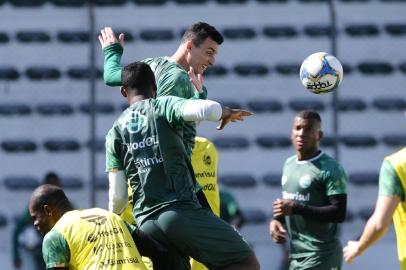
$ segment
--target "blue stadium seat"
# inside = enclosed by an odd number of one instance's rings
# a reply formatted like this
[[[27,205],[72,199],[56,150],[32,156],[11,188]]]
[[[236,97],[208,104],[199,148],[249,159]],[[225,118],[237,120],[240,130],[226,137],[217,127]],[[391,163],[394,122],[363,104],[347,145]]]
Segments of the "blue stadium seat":
[[[285,148],[291,146],[291,141],[289,137],[280,135],[281,136],[275,135],[263,135],[257,137],[256,142],[260,147],[267,148]]]
[[[389,63],[379,62],[363,62],[358,65],[358,68],[360,72],[366,75],[385,75],[390,74],[394,71],[394,67]]]
[[[120,6],[126,3],[128,1],[126,0],[94,0],[94,3],[98,6]]]
[[[11,190],[32,190],[39,186],[39,184],[40,184],[38,180],[32,177],[28,176],[9,176],[4,179],[4,183],[5,187]]]
[[[293,75],[297,76],[299,73],[301,64],[276,64],[275,67],[275,71],[280,74],[283,75]]]
[[[242,4],[247,3],[248,0],[215,0],[217,3],[222,4]]]
[[[94,147],[95,145],[95,151],[100,152],[104,152],[105,150],[105,139],[95,139],[97,140],[93,143],[95,143]],[[86,144],[87,147],[91,148],[91,141],[88,141]]]
[[[276,3],[283,4],[289,1],[287,0],[256,0],[257,2],[262,4],[262,3],[266,4],[264,3]]]
[[[257,183],[255,179],[252,175],[246,174],[229,174],[227,175],[221,175],[219,178],[219,182],[224,185],[229,187],[242,188],[247,188],[256,186]]]
[[[376,36],[379,35],[379,29],[376,25],[372,24],[357,24],[355,25],[349,25],[345,27],[345,31],[349,36],[356,37]]]
[[[344,74],[347,74],[345,75],[352,73],[354,69],[354,68],[346,63],[341,63],[342,65]]]
[[[60,42],[69,43],[81,43],[88,42],[90,39],[89,32],[85,31],[77,31],[69,30],[71,31],[62,30],[64,31],[60,31],[57,33],[57,37]]]
[[[217,63],[215,66],[211,66],[204,72],[205,77],[220,77],[224,76],[228,74],[228,71],[226,67],[221,65],[217,65]]]
[[[95,104],[95,109],[96,113],[105,114],[110,114],[115,112],[115,108],[113,104],[107,103],[99,103]],[[86,114],[90,113],[92,108],[91,105],[92,104],[86,103],[85,104],[81,104],[79,108],[81,112],[86,113]]]
[[[324,148],[325,147],[333,147],[335,143],[335,141],[334,137],[326,135],[323,135],[320,145]]]
[[[252,39],[256,37],[256,32],[254,28],[248,27],[234,27],[232,28],[227,28],[223,29],[222,34],[223,34],[225,38],[232,40],[241,39]]]
[[[402,63],[399,65],[399,67],[400,71],[405,74],[406,74],[406,62]]]
[[[90,77],[91,72],[89,67],[81,67],[75,66],[77,67],[70,67],[67,71],[67,75],[72,79],[82,80],[83,79],[89,79]],[[96,78],[102,78],[103,74],[103,71],[99,69],[97,69],[96,68],[95,73]]]
[[[96,178],[95,181],[95,188],[99,190],[107,190],[109,187],[109,181],[107,175],[108,174],[101,176]]]
[[[241,109],[243,106],[236,100],[219,100],[218,102],[224,106],[234,109]]]
[[[263,28],[263,33],[266,37],[273,38],[292,38],[297,36],[298,34],[298,32],[294,27],[290,26],[268,26]]]
[[[132,42],[136,39],[134,35],[130,30],[122,29],[114,29],[114,32],[118,35],[122,33],[124,34],[126,44],[128,42]]]
[[[0,80],[16,80],[20,78],[20,74],[16,68],[8,66],[0,66]]]
[[[348,3],[366,3],[370,1],[371,0],[341,0],[341,2]]]
[[[332,35],[333,31],[334,30],[330,27],[332,26],[320,25],[308,25],[304,27],[304,34],[312,38],[326,37],[330,37]]]
[[[377,139],[370,135],[356,134],[352,134],[354,135],[344,135],[340,137],[340,141],[345,145],[348,147],[373,147],[377,145],[378,143]]]
[[[295,111],[310,110],[320,111],[324,111],[325,107],[325,105],[322,101],[311,99],[294,99],[289,102],[289,104],[290,108]]]
[[[375,108],[379,110],[386,111],[402,111],[406,109],[406,100],[400,97],[392,97],[388,98],[376,98],[372,103]]]
[[[10,40],[10,39],[9,35],[5,32],[0,32],[0,44],[8,43]]]
[[[135,4],[140,5],[151,5],[153,6],[162,5],[166,4],[168,0],[133,0]]]
[[[28,67],[25,72],[26,75],[29,79],[34,80],[55,80],[60,78],[61,77],[61,73],[56,67],[44,66],[36,66],[32,67]]]
[[[247,103],[248,108],[255,113],[271,112],[275,113],[276,112],[280,112],[283,110],[283,106],[281,102],[274,100],[266,100],[260,99],[262,100],[252,100]]]
[[[250,76],[264,76],[268,74],[269,70],[267,66],[260,64],[238,64],[234,67],[234,71],[237,75],[245,77]]]
[[[27,104],[19,103],[9,103],[7,104],[0,104],[0,115],[7,116],[16,115],[21,116],[25,116],[31,114],[32,110]]]
[[[379,172],[353,172],[355,173],[350,173],[348,178],[350,183],[357,186],[372,185],[378,185],[379,179]]]
[[[37,109],[38,113],[45,116],[64,115],[70,115],[74,113],[74,109],[70,104],[64,103],[43,103],[38,105],[36,109]]]
[[[3,227],[5,227],[7,224],[8,223],[7,220],[6,216],[2,214],[0,214],[0,228]]]
[[[174,39],[176,37],[175,36],[174,32],[170,29],[145,29],[140,32],[140,38],[145,41],[151,42],[158,41],[170,41]]]
[[[381,0],[381,2],[388,3],[399,3],[406,2],[406,0]]]
[[[338,101],[337,105],[337,109],[340,111],[346,112],[361,111],[365,110],[367,107],[367,106],[366,102],[361,99],[355,98],[340,98]]]
[[[281,173],[268,173],[263,176],[263,182],[267,185],[271,187],[281,187],[281,180],[282,176]]]
[[[47,0],[51,2],[56,6],[61,7],[81,7],[85,5],[86,1],[87,0]]]
[[[359,210],[358,214],[361,219],[365,221],[367,221],[372,215],[374,211],[374,207],[373,206],[369,206],[367,207],[363,207],[363,208]]]
[[[16,37],[18,41],[26,43],[38,42],[39,43],[45,43],[51,41],[51,37],[47,32],[43,31],[20,31],[16,33]]]
[[[406,35],[406,24],[404,23],[399,23],[395,24],[389,24],[385,25],[385,29],[387,32],[389,34],[393,36],[400,37],[402,37]]]
[[[49,139],[44,141],[44,148],[51,152],[61,152],[63,151],[72,152],[80,150],[81,146],[79,142],[74,139]]]
[[[247,138],[239,136],[224,136],[213,139],[213,143],[215,144],[217,148],[222,149],[245,149],[249,147],[250,143]]]
[[[73,190],[77,190],[83,188],[84,184],[82,180],[80,178],[74,177],[62,177],[60,181],[61,181],[61,184],[62,188],[67,189]]]
[[[402,133],[398,133],[400,134],[387,134],[383,136],[382,141],[385,145],[392,147],[402,147],[406,146],[406,135]]]
[[[245,222],[244,224],[259,224],[267,222],[267,215],[261,209],[251,208],[245,208],[241,210],[241,214]]]
[[[13,6],[20,7],[39,7],[43,5],[46,1],[47,0],[9,0],[9,1]]]
[[[11,153],[20,152],[33,152],[37,150],[37,146],[35,142],[31,140],[17,139],[12,139],[10,140],[4,140],[1,144],[2,149],[7,152]]]
[[[326,3],[330,0],[298,0],[301,1],[299,2],[312,4],[317,3]]]
[[[173,0],[178,4],[183,4],[187,5],[192,4],[205,4],[210,0]]]

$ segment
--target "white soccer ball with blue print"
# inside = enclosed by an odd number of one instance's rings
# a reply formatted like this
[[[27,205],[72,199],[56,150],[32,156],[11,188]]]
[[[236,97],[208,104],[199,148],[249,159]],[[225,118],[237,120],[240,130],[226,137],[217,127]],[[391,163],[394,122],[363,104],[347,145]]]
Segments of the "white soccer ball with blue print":
[[[335,90],[340,84],[342,80],[343,76],[343,69],[341,64],[339,60],[334,56],[324,52],[317,52],[307,57],[303,62],[300,69],[300,78],[301,82],[305,88],[313,93],[318,94],[322,94],[330,92]]]

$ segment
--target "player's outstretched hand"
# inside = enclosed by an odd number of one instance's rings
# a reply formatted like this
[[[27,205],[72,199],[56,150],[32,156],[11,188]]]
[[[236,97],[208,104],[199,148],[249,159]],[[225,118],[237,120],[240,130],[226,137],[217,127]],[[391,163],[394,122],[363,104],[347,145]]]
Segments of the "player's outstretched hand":
[[[98,38],[102,48],[103,49],[108,46],[116,43],[120,43],[120,44],[124,49],[124,33],[120,33],[119,38],[117,39],[114,32],[111,27],[104,27],[98,36]]]
[[[275,219],[272,219],[269,225],[269,231],[273,241],[276,243],[281,244],[286,242],[287,238],[287,232],[281,222]]]
[[[218,130],[222,130],[227,124],[231,122],[242,121],[244,120],[244,118],[252,115],[252,112],[244,110],[238,109],[232,109],[225,107],[223,107],[223,113],[220,124],[216,129]]]
[[[352,264],[354,259],[356,256],[360,255],[359,248],[359,241],[348,241],[346,246],[345,246],[343,250],[343,254],[344,258],[347,263]]]
[[[293,205],[294,203],[292,200],[278,199],[274,201],[273,206],[273,216],[275,217],[284,216],[288,216],[292,214]]]
[[[200,74],[195,74],[193,67],[190,67],[188,74],[190,78],[190,80],[195,87],[198,92],[201,93],[203,92],[203,87],[204,79],[202,75]]]

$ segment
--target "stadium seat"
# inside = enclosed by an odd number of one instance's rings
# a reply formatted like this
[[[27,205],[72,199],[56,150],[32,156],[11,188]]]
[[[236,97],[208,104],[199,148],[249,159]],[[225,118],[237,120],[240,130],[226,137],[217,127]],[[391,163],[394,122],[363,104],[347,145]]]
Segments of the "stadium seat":
[[[21,42],[28,43],[36,42],[41,43],[45,43],[51,41],[51,37],[50,36],[47,32],[43,31],[20,31],[16,33],[16,39]]]
[[[0,80],[15,80],[19,79],[20,75],[16,68],[11,67],[7,66],[0,66]]]
[[[365,3],[371,0],[341,0],[341,2],[348,3]]]
[[[9,35],[5,32],[0,32],[0,44],[8,43],[10,40],[10,39]]]
[[[105,150],[105,139],[96,139],[95,144],[95,151],[100,152],[104,152]],[[91,141],[88,141],[86,144],[87,147],[90,148],[91,148]]]
[[[224,76],[228,74],[228,71],[226,67],[219,65],[216,64],[215,66],[211,66],[204,72],[205,77],[219,77]]]
[[[84,185],[83,181],[79,178],[73,177],[62,177],[61,180],[61,184],[62,188],[67,189],[76,190],[81,189]]]
[[[402,133],[398,134],[387,134],[383,136],[382,140],[385,145],[392,147],[406,147],[406,135]]]
[[[246,174],[229,174],[227,175],[223,175],[219,177],[219,182],[224,185],[229,187],[242,188],[254,187],[257,184],[255,179],[252,175]]]
[[[385,30],[386,30],[388,34],[398,37],[399,36],[405,36],[406,34],[406,24],[403,24],[400,23],[396,24],[389,24],[385,25]]]
[[[126,0],[94,0],[94,3],[98,6],[118,6],[122,5],[128,1]]]
[[[67,31],[63,30],[65,31],[60,31],[57,33],[57,37],[60,42],[69,43],[81,43],[88,42],[90,39],[89,32],[85,31]]]
[[[49,139],[44,141],[44,148],[51,152],[58,152],[67,151],[71,152],[79,150],[81,146],[79,142],[74,139]]]
[[[289,102],[289,104],[290,108],[295,111],[310,110],[320,111],[324,111],[325,107],[324,103],[322,101],[309,99],[294,99]]]
[[[345,31],[349,36],[356,37],[375,36],[376,36],[379,34],[379,30],[377,26],[372,24],[359,24],[355,25],[349,25],[345,27]]]
[[[298,34],[297,30],[294,27],[290,26],[268,26],[263,28],[263,33],[266,37],[273,38],[292,38],[297,36]]]
[[[1,144],[3,150],[10,153],[21,152],[33,152],[37,150],[37,146],[35,142],[31,140],[27,140],[19,139],[20,140],[14,139],[10,139],[12,140],[4,140]]]
[[[348,75],[349,74],[353,72],[353,67],[349,65],[346,63],[341,63],[342,65],[344,74]]]
[[[401,3],[402,2],[406,2],[406,0],[381,0],[381,2],[388,3],[397,3],[397,2]]]
[[[257,137],[256,142],[260,147],[267,148],[283,148],[291,146],[291,141],[289,137],[288,136],[276,135],[263,135]]]
[[[379,110],[386,111],[402,111],[406,109],[406,100],[400,97],[392,97],[388,98],[378,98],[372,101],[373,106]]]
[[[250,143],[247,138],[239,136],[223,136],[213,139],[213,141],[216,147],[220,149],[245,149],[249,147]]]
[[[31,114],[32,110],[28,105],[21,103],[15,103],[13,104],[0,104],[0,115],[5,116],[9,116],[14,115],[23,116]]]
[[[107,190],[109,187],[109,181],[107,175],[102,175],[104,176],[97,177],[95,180],[95,188],[99,190]]]
[[[178,4],[205,4],[210,0],[173,0]]]
[[[355,135],[344,135],[340,137],[340,141],[345,145],[348,147],[371,147],[376,146],[378,142],[374,137],[370,135],[366,135],[358,134],[357,135],[353,134]]]
[[[379,172],[353,172],[355,173],[350,173],[348,178],[350,183],[357,186],[372,185],[378,185],[379,179]]]
[[[9,0],[9,1],[13,6],[20,7],[38,7],[43,5],[46,1],[47,0]]]
[[[25,73],[28,78],[32,80],[55,80],[60,78],[61,77],[61,73],[56,67],[42,66],[37,66],[33,67],[30,67],[26,69]]]
[[[140,38],[145,41],[151,42],[158,41],[169,41],[174,39],[175,37],[175,35],[172,30],[168,29],[145,29],[147,30],[142,30],[140,33]]]
[[[335,138],[331,136],[326,135],[322,135],[324,136],[322,137],[320,145],[324,148],[325,147],[333,147],[335,143]]]
[[[280,74],[283,75],[293,75],[297,76],[299,73],[301,64],[276,64],[275,67],[275,71]]]
[[[333,31],[331,27],[332,26],[316,25],[309,25],[304,27],[304,34],[312,38],[325,37],[329,37],[332,35]]]
[[[268,219],[266,214],[260,209],[252,208],[245,208],[241,210],[241,214],[245,222],[244,224],[248,225],[249,224],[256,224],[265,223],[267,220]]]
[[[90,77],[90,68],[86,67],[70,67],[67,71],[67,75],[72,79],[82,80],[83,79],[89,79]],[[95,73],[95,77],[98,78],[102,78],[103,74],[103,71],[99,69],[96,69]]]
[[[405,74],[406,74],[406,62],[402,63],[399,65],[399,67],[400,71]]]
[[[267,185],[271,187],[280,187],[281,185],[281,181],[282,175],[279,173],[268,173],[263,176],[263,182]]]
[[[135,4],[140,5],[151,5],[155,6],[158,5],[162,5],[166,4],[168,0],[133,0]]]
[[[326,3],[330,0],[299,0],[300,2],[305,3]]]
[[[113,104],[107,103],[98,103],[96,104],[95,105],[95,109],[96,113],[105,114],[115,113],[115,108]],[[89,114],[90,113],[92,108],[91,105],[92,104],[87,103],[79,105],[79,108],[81,112]]]
[[[361,111],[365,110],[367,108],[367,104],[361,99],[355,98],[341,98],[340,100],[339,98],[337,105],[337,109],[340,111],[346,112]]]
[[[369,207],[364,207],[359,210],[358,214],[360,218],[364,221],[367,221],[372,215],[374,211],[374,207],[372,206],[367,206]]]
[[[56,6],[61,7],[81,7],[85,5],[86,1],[87,0],[47,0],[51,2]]]
[[[274,100],[265,100],[261,99],[263,100],[252,100],[247,103],[248,108],[255,113],[272,112],[280,112],[283,110],[283,106],[281,102]]]
[[[0,227],[3,227],[7,225],[7,219],[5,215],[1,214],[0,215]]]
[[[5,187],[11,190],[32,190],[36,188],[40,184],[38,180],[32,177],[28,176],[9,176],[4,179],[4,183]]]
[[[243,106],[236,100],[218,100],[218,102],[224,106],[235,109],[241,109]]]
[[[132,42],[136,39],[134,35],[131,31],[123,29],[114,29],[114,32],[118,35],[122,33],[123,33],[125,37],[125,41],[126,43],[128,42]]]
[[[45,116],[64,115],[70,115],[74,113],[74,109],[70,104],[64,103],[43,103],[38,105],[36,109],[37,109],[38,113]]]
[[[358,68],[360,72],[366,75],[378,75],[376,74],[384,75],[392,73],[394,71],[394,67],[389,63],[379,62],[363,62],[358,65]]]
[[[216,0],[214,1],[220,4],[242,4],[247,3],[248,0]]]
[[[237,75],[245,77],[248,76],[263,76],[268,74],[269,70],[265,65],[259,64],[237,64],[234,68],[235,73],[237,73]]]
[[[233,28],[225,28],[222,32],[225,38],[232,40],[239,39],[252,39],[256,37],[256,30],[250,27],[235,27]]]
[[[285,3],[289,1],[287,0],[256,0],[257,2],[262,4],[262,3],[266,4],[264,3]]]

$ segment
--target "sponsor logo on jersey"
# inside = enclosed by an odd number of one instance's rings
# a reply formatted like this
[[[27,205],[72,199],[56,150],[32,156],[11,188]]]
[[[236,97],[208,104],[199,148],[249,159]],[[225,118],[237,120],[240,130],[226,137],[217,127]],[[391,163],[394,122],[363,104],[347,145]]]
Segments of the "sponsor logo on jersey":
[[[202,187],[203,191],[216,191],[216,185],[211,183],[210,183],[208,184],[207,184]]]
[[[128,153],[130,151],[134,151],[138,149],[142,149],[146,147],[151,147],[151,146],[159,144],[159,141],[157,136],[150,136],[152,137],[147,137],[142,140],[142,141],[130,143],[126,143]]]
[[[96,224],[97,225],[101,225],[106,224],[104,223],[108,220],[107,219],[105,216],[97,215],[88,215],[90,216],[86,216],[80,217],[80,218],[92,223]]]
[[[298,192],[294,193],[290,193],[285,191],[282,192],[283,198],[284,199],[286,199],[300,201],[310,201],[310,193],[308,193],[305,195]]]
[[[281,182],[282,186],[286,184],[288,179],[287,180],[287,176],[283,175],[281,179]]]
[[[149,158],[145,158],[139,159],[134,161],[135,163],[136,168],[138,169],[138,173],[145,172],[146,172],[146,168],[162,163],[163,163],[163,158],[160,156],[157,156]]]
[[[210,155],[206,154],[204,154],[203,157],[203,161],[205,165],[210,166],[212,162],[211,157]]]
[[[213,170],[212,172],[208,171],[203,171],[205,172],[195,172],[195,176],[197,179],[201,179],[204,180],[204,178],[215,177],[216,177],[216,174]]]
[[[134,110],[128,110],[119,118],[118,123],[119,126],[122,130],[126,129],[131,134],[139,132],[144,127],[147,125],[147,118],[146,116],[139,113],[138,111]]]
[[[309,175],[305,175],[301,177],[299,181],[299,185],[303,188],[305,189],[307,188],[311,185],[312,179]]]

